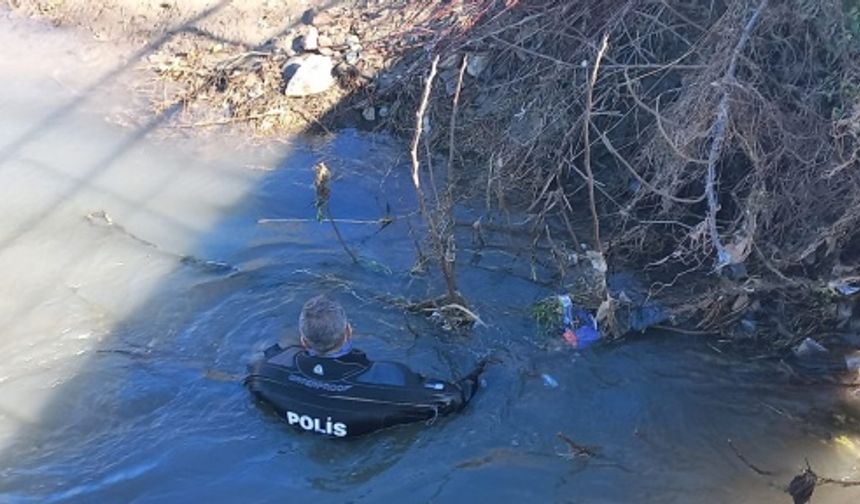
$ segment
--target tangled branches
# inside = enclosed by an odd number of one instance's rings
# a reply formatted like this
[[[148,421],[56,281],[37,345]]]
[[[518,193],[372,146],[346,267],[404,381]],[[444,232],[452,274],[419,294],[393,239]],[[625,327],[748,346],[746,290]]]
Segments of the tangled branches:
[[[698,321],[701,329],[729,329],[752,310],[784,310],[800,305],[822,308],[833,299],[827,283],[860,275],[860,177],[857,172],[860,125],[857,46],[847,30],[840,0],[808,1],[731,0],[722,2],[643,0],[498,2],[467,31],[436,42],[432,49],[441,54],[440,79],[450,83],[457,73],[443,63],[464,52],[486,63],[464,82],[456,135],[458,172],[468,172],[467,195],[482,196],[490,207],[505,209],[516,203],[528,209],[530,228],[561,264],[582,251],[581,228],[589,219],[592,190],[606,251],[615,262],[647,266],[660,284],[677,286],[726,268],[729,280],[712,281],[693,298],[685,291],[677,309]],[[823,312],[785,317],[778,332],[800,337],[827,316]],[[444,119],[452,110],[440,99],[427,115]],[[443,131],[430,132],[427,142],[444,145]],[[590,247],[600,248],[596,221]],[[604,36],[612,42],[603,53]]]

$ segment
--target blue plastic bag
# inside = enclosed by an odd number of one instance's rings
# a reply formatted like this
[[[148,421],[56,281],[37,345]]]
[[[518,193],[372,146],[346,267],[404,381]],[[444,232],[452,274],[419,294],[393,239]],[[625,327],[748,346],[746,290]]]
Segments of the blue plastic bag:
[[[582,349],[591,345],[600,340],[602,336],[597,323],[593,316],[585,310],[574,305],[572,301],[568,295],[560,295],[559,300],[563,309],[563,331],[562,336],[569,345],[577,349]]]

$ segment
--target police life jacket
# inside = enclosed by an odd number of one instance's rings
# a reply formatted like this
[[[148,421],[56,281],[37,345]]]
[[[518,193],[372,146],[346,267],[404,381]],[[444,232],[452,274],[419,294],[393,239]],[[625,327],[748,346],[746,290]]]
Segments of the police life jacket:
[[[337,358],[313,356],[301,347],[282,347],[275,345],[265,351],[265,358],[253,365],[245,383],[258,399],[268,404],[291,425],[298,429],[332,437],[354,437],[399,424],[432,420],[441,415],[461,410],[475,393],[477,376],[465,378],[455,384],[437,380],[428,380],[401,364],[389,362],[371,362],[363,352],[355,350]]]

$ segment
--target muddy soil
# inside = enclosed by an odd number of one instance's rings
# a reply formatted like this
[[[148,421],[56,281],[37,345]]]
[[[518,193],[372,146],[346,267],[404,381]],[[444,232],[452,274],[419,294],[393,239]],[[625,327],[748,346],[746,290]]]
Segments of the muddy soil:
[[[322,9],[347,3],[334,0],[271,0],[265,1],[237,0],[144,1],[116,0],[95,3],[84,0],[9,0],[7,4],[10,16],[17,20],[29,18],[38,22],[89,34],[96,40],[126,54],[127,64],[138,71],[135,78],[129,82],[129,108],[122,114],[129,125],[162,116],[184,133],[193,130],[209,131],[206,127],[188,127],[200,123],[211,127],[213,122],[234,123],[229,107],[221,100],[205,100],[211,84],[210,75],[216,66],[239,55],[255,51],[271,51],[279,38],[296,38],[295,30],[310,9]],[[291,131],[300,130],[315,119],[305,113],[304,117],[293,114],[288,121]],[[325,103],[333,103],[337,98],[337,93],[326,96]],[[277,85],[270,93],[280,96],[282,89]]]
[[[301,18],[302,13],[310,8],[326,6],[335,2],[331,0],[191,0],[110,0],[95,2],[84,0],[7,0],[8,7],[17,15],[46,20],[57,26],[70,26],[85,30],[99,41],[128,41],[143,43],[172,31],[186,29],[217,39],[245,45],[256,45],[277,35]]]

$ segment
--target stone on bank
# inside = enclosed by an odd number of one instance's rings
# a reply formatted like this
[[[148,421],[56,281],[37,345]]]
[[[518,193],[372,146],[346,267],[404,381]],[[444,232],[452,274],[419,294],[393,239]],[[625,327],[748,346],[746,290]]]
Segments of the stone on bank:
[[[286,82],[285,95],[292,97],[302,97],[321,93],[327,91],[336,83],[332,74],[333,64],[331,57],[315,54],[308,54],[292,58],[284,66],[283,75]]]

